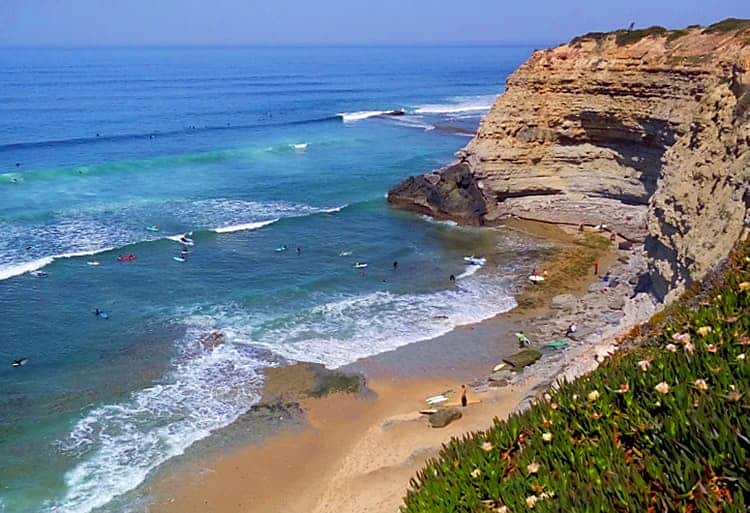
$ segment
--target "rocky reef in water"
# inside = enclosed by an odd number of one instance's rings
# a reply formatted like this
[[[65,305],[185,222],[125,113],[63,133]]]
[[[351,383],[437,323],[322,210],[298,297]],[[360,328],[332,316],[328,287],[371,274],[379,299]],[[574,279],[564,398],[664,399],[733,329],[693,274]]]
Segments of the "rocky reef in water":
[[[537,51],[508,78],[506,89],[482,121],[475,137],[456,156],[457,160],[445,169],[405,180],[389,192],[389,201],[396,206],[468,224],[491,224],[509,216],[559,223],[606,225],[627,239],[646,242],[654,293],[669,300],[689,284],[704,277],[745,234],[750,199],[750,20],[729,19],[710,26],[673,30],[656,27],[640,30],[585,34],[555,48]]]

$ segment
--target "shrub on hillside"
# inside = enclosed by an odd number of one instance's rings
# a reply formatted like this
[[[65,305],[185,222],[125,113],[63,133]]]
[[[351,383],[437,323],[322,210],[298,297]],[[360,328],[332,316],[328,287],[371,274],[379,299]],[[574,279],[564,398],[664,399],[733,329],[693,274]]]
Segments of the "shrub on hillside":
[[[745,512],[750,504],[750,365],[746,357],[750,350],[750,259],[734,255],[720,285],[670,309],[659,326],[651,325],[646,344],[619,353],[593,372],[546,394],[545,399],[525,412],[495,423],[489,430],[454,439],[413,479],[401,510],[405,513],[430,512],[549,512],[553,511],[588,512],[619,511],[646,512],[678,511]]]

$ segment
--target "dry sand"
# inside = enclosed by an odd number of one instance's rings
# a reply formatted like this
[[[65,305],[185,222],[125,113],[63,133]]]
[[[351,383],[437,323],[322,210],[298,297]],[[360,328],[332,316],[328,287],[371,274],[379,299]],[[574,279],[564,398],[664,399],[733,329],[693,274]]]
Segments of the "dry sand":
[[[493,416],[506,416],[525,393],[522,389],[504,388],[471,397],[482,401],[463,409],[464,417],[444,428],[430,428],[424,415],[417,412],[425,406],[423,398],[450,388],[457,389],[461,384],[446,379],[397,380],[372,382],[370,386],[377,396],[368,398],[350,394],[338,394],[302,402],[309,424],[308,430],[277,434],[266,441],[214,459],[193,462],[193,468],[165,478],[156,489],[158,500],[149,511],[166,513],[313,512],[397,512],[410,480],[428,457],[435,456],[445,441],[466,431],[487,428]]]

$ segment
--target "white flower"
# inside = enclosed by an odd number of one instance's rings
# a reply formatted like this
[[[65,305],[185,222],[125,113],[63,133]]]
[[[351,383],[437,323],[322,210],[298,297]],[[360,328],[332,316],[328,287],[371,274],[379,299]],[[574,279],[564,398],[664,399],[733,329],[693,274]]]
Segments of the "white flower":
[[[737,360],[745,360],[746,356],[745,353],[742,353],[736,356]]]
[[[471,476],[474,478],[478,478],[481,474],[481,470],[477,468],[476,468],[471,472]]]
[[[596,401],[600,396],[599,392],[596,390],[592,390],[594,391],[589,392],[588,396],[588,400],[594,402],[592,401]]]
[[[488,441],[486,441],[481,445],[481,449],[488,452],[492,450],[493,449],[493,445]]]
[[[497,508],[496,508],[495,512],[498,513],[508,513],[508,509],[507,506],[504,505]]]
[[[637,363],[637,364],[640,368],[642,371],[646,372],[651,366],[651,364],[650,360],[642,360]]]
[[[528,496],[525,500],[525,502],[528,508],[533,509],[537,503],[538,499],[535,495],[530,495],[532,496]]]
[[[529,474],[533,474],[537,473],[540,467],[539,463],[533,462],[526,466],[527,471]]]
[[[572,400],[575,401],[579,398],[578,394],[573,394],[572,396]]]
[[[701,391],[705,391],[709,389],[707,382],[703,379],[697,379],[694,383],[695,387],[699,390]]]
[[[712,332],[712,327],[708,326],[703,326],[699,328],[698,327],[697,332],[698,334],[705,337],[707,334]]]
[[[544,399],[547,401],[550,401],[552,398],[550,394],[549,393],[545,393],[544,395]]]
[[[654,389],[659,393],[663,395],[669,393],[670,389],[669,385],[665,382],[661,382],[655,386]]]
[[[543,441],[548,442],[550,442],[552,439],[552,435],[550,432],[546,432],[542,434],[542,437]]]
[[[665,347],[668,351],[673,352],[673,353],[677,351],[677,349],[676,345],[669,343],[671,344],[667,344]]]

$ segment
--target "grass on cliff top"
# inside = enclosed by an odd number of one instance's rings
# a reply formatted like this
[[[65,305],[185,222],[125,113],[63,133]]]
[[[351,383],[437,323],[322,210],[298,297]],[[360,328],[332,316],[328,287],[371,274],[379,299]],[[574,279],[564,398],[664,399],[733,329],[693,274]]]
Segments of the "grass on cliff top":
[[[746,19],[730,18],[726,19],[708,26],[704,30],[705,33],[728,32],[732,31],[750,29],[750,20]]]
[[[637,346],[619,352],[596,370],[551,392],[525,412],[495,423],[490,429],[451,440],[413,479],[401,509],[403,513],[446,512],[578,512],[746,512],[750,501],[750,365],[746,357],[750,349],[750,261],[747,244],[718,279],[691,300],[677,303],[653,321],[647,337]]]
[[[622,29],[610,32],[592,32],[573,38],[569,44],[573,46],[579,46],[583,41],[592,40],[599,42],[604,40],[613,35],[618,46],[624,46],[636,43],[649,36],[657,36],[666,35],[668,42],[672,42],[688,34],[690,29],[699,28],[701,27],[696,25],[692,25],[684,29],[677,29],[671,30],[661,26],[652,26],[647,28],[630,30]],[[734,18],[728,18],[708,26],[702,31],[708,34],[713,33],[737,31],[750,29],[750,20]]]

